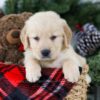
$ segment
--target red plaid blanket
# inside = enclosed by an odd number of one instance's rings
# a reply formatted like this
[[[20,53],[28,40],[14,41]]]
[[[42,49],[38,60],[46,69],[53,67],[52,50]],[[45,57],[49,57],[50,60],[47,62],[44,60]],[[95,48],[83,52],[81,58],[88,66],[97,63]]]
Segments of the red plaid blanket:
[[[28,83],[30,82],[26,81],[25,76],[25,71],[24,67],[17,65],[11,64],[13,65],[8,65],[1,63],[0,64],[0,100],[63,100],[63,99],[68,93],[73,86],[74,84],[71,83],[64,79],[64,77],[61,69],[48,68],[44,68],[42,71],[42,76],[38,82],[34,83]]]

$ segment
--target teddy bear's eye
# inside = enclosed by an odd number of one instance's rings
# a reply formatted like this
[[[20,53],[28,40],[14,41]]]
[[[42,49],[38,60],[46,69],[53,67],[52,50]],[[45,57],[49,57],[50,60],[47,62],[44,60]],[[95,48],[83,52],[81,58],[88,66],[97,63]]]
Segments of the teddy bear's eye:
[[[54,35],[54,36],[49,37],[51,38],[49,39],[54,40],[58,37]]]
[[[33,38],[35,39],[33,40],[39,41],[40,38],[37,36]]]

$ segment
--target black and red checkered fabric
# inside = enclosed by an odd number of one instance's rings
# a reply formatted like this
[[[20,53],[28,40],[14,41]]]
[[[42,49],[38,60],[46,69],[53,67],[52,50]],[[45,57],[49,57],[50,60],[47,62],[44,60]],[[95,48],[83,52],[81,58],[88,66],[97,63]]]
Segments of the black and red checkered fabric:
[[[17,65],[11,64],[13,65],[8,65],[1,63],[0,64],[0,100],[63,100],[63,99],[68,93],[73,86],[74,84],[69,82],[66,80],[65,80],[61,69],[45,68],[42,70],[42,76],[38,82],[34,83],[28,83],[30,82],[26,81],[25,76],[25,71],[24,67]]]

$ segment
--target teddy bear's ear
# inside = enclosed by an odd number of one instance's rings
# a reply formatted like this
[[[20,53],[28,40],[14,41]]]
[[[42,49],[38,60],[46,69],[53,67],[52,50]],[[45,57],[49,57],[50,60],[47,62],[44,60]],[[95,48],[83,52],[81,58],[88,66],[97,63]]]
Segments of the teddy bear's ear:
[[[26,26],[24,26],[21,32],[20,38],[22,43],[24,47],[24,51],[25,50],[29,47],[28,38],[26,32]]]
[[[20,14],[19,13],[19,17],[25,22],[27,19],[33,15],[31,12],[24,12]]]

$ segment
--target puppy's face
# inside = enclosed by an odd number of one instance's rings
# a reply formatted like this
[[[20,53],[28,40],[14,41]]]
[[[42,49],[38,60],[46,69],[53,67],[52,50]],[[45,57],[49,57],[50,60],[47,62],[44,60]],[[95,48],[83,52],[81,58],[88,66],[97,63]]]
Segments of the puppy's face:
[[[63,34],[62,36],[63,31],[62,29],[58,29],[57,31],[56,27],[52,28],[52,25],[48,26],[50,28],[46,29],[48,28],[44,25],[44,27],[43,25],[41,30],[41,27],[36,27],[38,28],[37,29],[29,28],[29,32],[28,30],[29,34],[30,32],[29,37],[30,47],[32,51],[35,58],[39,60],[52,60],[56,58],[59,54],[61,51],[63,44]],[[39,25],[38,26],[41,24],[39,22]]]
[[[22,31],[21,36],[22,43],[24,44],[24,48],[27,49],[27,48],[31,50],[33,54],[33,57],[38,60],[42,60],[46,61],[48,60],[52,60],[56,59],[62,50],[68,46],[71,34],[71,32],[65,21],[59,17],[56,13],[52,12],[48,12],[48,15],[47,12],[42,13],[40,13],[31,17],[26,23],[26,24]],[[66,34],[67,31],[67,36]]]

